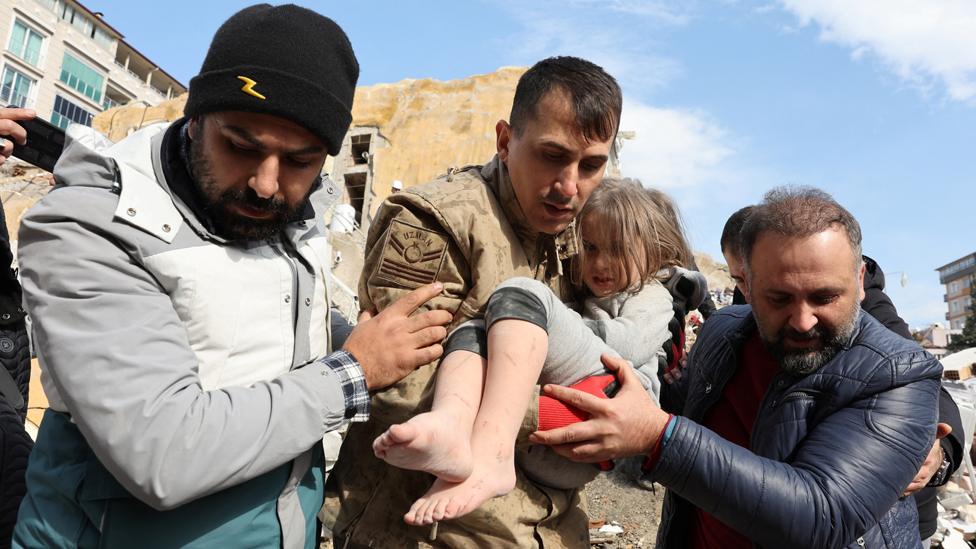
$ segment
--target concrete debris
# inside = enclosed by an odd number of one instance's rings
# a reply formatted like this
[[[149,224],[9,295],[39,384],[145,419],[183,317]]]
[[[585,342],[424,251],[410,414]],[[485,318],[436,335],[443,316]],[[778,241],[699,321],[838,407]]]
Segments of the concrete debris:
[[[604,525],[597,530],[599,534],[611,535],[615,535],[622,534],[625,530],[615,520],[609,524]]]
[[[976,507],[967,488],[954,481],[950,481],[938,491],[939,513],[937,531],[932,541],[934,547],[941,547],[945,549],[972,549],[976,540]],[[964,476],[958,475],[959,480],[967,480]]]
[[[941,497],[939,501],[946,510],[954,510],[972,504],[972,500],[968,493],[961,491],[957,492],[943,492],[945,495]]]
[[[956,509],[959,519],[967,523],[971,523],[976,525],[976,505],[970,504],[966,504]]]
[[[949,535],[941,541],[940,547],[943,549],[971,549],[972,546],[967,542],[959,532],[953,531]]]
[[[609,522],[604,519],[591,519],[589,522],[589,529],[590,545],[608,546],[608,543],[612,547],[618,536],[624,533],[624,528],[616,521]]]

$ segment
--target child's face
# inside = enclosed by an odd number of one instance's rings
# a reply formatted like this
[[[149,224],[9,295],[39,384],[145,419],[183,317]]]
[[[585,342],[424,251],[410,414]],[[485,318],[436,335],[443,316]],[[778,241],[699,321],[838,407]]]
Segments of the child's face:
[[[627,289],[628,281],[628,275],[619,250],[628,243],[618,242],[610,242],[601,226],[602,221],[598,215],[590,214],[581,221],[581,229],[583,252],[581,275],[583,282],[595,297],[602,297],[621,292]],[[639,278],[636,265],[629,265],[631,283],[636,283]]]

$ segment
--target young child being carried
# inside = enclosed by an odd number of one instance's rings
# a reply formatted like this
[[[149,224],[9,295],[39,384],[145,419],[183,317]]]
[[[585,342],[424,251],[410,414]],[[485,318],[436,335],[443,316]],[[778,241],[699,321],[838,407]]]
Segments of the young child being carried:
[[[674,315],[672,292],[663,285],[691,287],[690,308],[696,307],[707,289],[702,274],[683,270],[693,259],[669,199],[661,193],[647,190],[634,181],[607,178],[595,189],[580,214],[578,227],[582,253],[574,268],[574,281],[589,290],[580,314],[565,306],[542,282],[518,277],[500,284],[487,303],[484,321],[471,321],[456,328],[445,346],[451,350],[454,338],[487,338],[487,360],[477,353],[465,350],[448,352],[439,365],[431,411],[389,428],[372,444],[376,456],[397,467],[428,472],[438,477],[428,492],[413,505],[405,517],[407,523],[422,525],[467,514],[490,498],[509,492],[515,485],[514,442],[537,384],[571,385],[596,379],[600,389],[612,381],[600,360],[602,354],[619,355],[633,363],[644,386],[656,399],[660,391],[659,360],[664,343],[672,340],[668,325]],[[570,467],[578,466],[593,472],[589,477],[560,478],[559,468],[544,462],[532,464],[519,461],[526,473],[549,484],[583,485],[597,473],[595,466],[571,463],[557,457]],[[565,424],[581,420],[580,416],[561,419]],[[540,403],[540,428],[544,428],[543,407]]]

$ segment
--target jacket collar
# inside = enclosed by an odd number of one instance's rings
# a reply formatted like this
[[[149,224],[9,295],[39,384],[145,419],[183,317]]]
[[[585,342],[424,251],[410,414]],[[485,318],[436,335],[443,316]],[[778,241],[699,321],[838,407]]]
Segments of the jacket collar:
[[[579,250],[575,228],[575,220],[563,231],[555,235],[539,233],[532,229],[518,201],[504,162],[496,154],[493,159],[482,167],[481,176],[497,198],[507,218],[516,234],[525,253],[535,269],[544,262],[546,266],[546,276],[550,277],[564,274],[563,261],[575,257]]]

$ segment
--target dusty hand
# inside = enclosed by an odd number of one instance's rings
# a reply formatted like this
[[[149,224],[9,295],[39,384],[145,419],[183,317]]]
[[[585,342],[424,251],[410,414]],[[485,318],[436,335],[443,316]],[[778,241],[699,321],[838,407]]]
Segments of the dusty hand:
[[[950,425],[943,423],[937,424],[936,438],[918,473],[906,489],[902,496],[911,495],[925,487],[940,467],[943,459],[943,453],[940,440],[948,435],[952,429]]]
[[[6,162],[7,158],[12,154],[14,142],[20,145],[25,145],[27,137],[26,130],[15,121],[33,119],[37,114],[31,109],[27,109],[0,107],[0,165]]]
[[[624,359],[604,355],[602,359],[607,368],[616,372],[620,387],[613,399],[601,399],[589,394],[562,386],[548,385],[544,387],[545,393],[590,414],[590,420],[547,431],[537,431],[529,437],[532,443],[550,445],[557,453],[575,461],[590,463],[648,453],[667,424],[668,416],[653,401],[641,384],[632,368]]]
[[[444,352],[440,342],[446,337],[446,326],[452,319],[451,313],[443,310],[428,311],[410,316],[421,306],[441,292],[442,286],[439,282],[419,288],[402,297],[374,317],[369,311],[360,314],[358,324],[348,337],[343,348],[357,359],[364,371],[368,390],[375,390],[384,388],[398,381],[415,369],[438,358]]]

